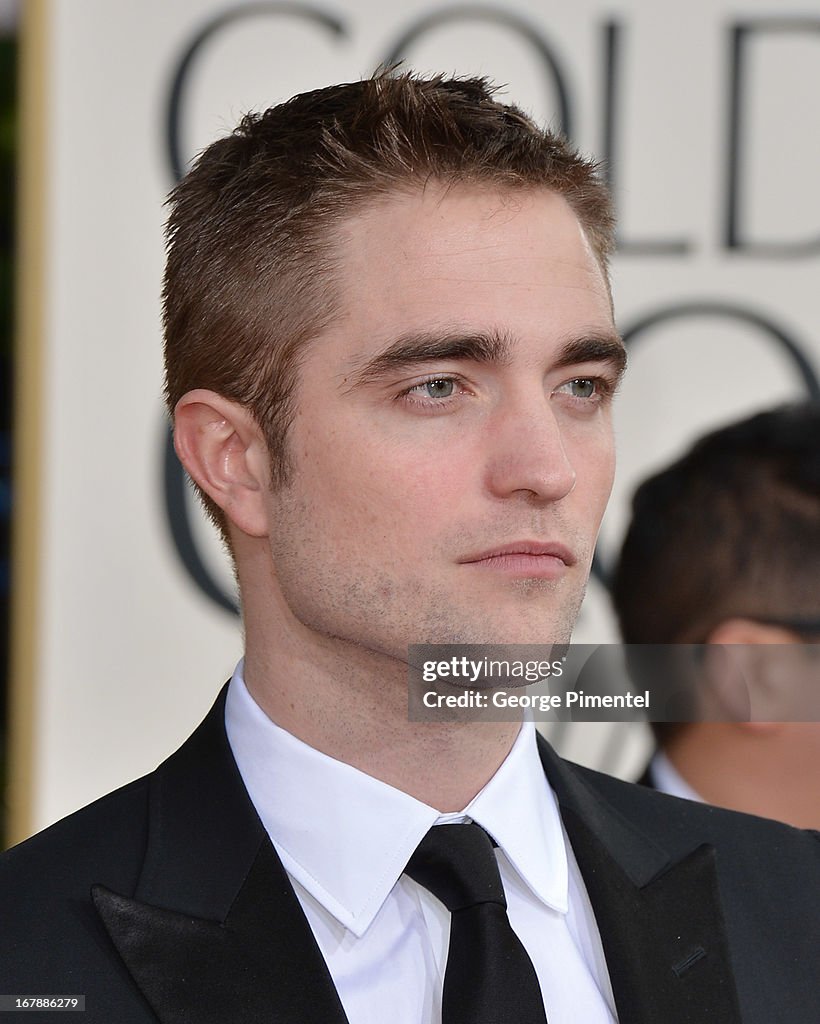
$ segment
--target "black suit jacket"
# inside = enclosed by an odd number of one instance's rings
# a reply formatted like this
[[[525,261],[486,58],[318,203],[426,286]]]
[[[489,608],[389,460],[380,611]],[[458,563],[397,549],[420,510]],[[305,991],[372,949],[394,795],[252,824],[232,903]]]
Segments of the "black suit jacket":
[[[224,732],[224,693],[189,742],[150,775],[96,802],[0,857],[0,994],[86,995],[85,1024],[343,1024],[345,1018],[329,974],[288,879],[241,782]],[[592,902],[602,938],[621,1024],[776,1024],[809,1024],[820,1019],[817,956],[820,942],[820,836],[773,823],[673,799],[565,763],[544,742],[541,755]],[[34,1013],[26,1019],[54,1022],[54,1015]]]

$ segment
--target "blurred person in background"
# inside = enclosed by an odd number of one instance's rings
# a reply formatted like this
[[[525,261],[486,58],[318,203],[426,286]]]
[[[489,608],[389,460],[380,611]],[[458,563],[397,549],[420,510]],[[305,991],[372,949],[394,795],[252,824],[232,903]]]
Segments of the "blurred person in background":
[[[624,643],[645,645],[678,644],[706,645],[699,653],[699,684],[717,699],[702,717],[734,719],[651,723],[658,748],[641,782],[670,794],[783,821],[804,828],[820,829],[820,726],[808,691],[792,692],[795,668],[820,693],[820,646],[820,615],[820,403],[813,401],[767,410],[707,434],[676,462],[645,480],[634,494],[632,513],[614,576],[612,594]]]

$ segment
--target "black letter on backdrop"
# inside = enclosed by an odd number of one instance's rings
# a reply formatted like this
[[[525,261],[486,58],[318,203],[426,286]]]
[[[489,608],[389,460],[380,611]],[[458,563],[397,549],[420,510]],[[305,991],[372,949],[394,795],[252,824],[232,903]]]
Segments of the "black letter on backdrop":
[[[246,17],[262,15],[288,16],[313,22],[339,37],[346,35],[344,23],[339,19],[317,8],[299,3],[277,2],[265,2],[261,0],[228,8],[208,21],[196,33],[184,49],[177,63],[168,99],[166,125],[168,155],[173,181],[178,182],[184,176],[186,163],[182,153],[181,133],[182,103],[188,75],[192,64],[206,43],[230,24]]]
[[[759,313],[728,303],[709,301],[693,301],[661,307],[636,321],[622,331],[623,342],[628,349],[636,344],[640,337],[653,328],[668,321],[699,317],[708,317],[735,320],[753,327],[767,337],[796,368],[807,396],[814,400],[820,399],[820,381],[811,362],[799,344],[781,327]],[[592,574],[605,587],[609,589],[612,567],[604,565],[600,552],[596,550],[592,567]]]
[[[558,103],[558,120],[557,131],[571,139],[571,116],[568,92],[565,83],[565,76],[559,61],[548,43],[535,26],[520,16],[500,7],[488,7],[466,4],[441,8],[421,19],[403,33],[388,52],[385,62],[388,66],[404,58],[407,50],[416,40],[433,29],[445,23],[460,20],[487,21],[499,23],[522,36],[536,51],[546,71],[553,81]]]
[[[185,173],[186,160],[183,155],[181,128],[185,90],[192,64],[206,44],[231,23],[246,17],[262,15],[290,16],[314,22],[337,36],[345,36],[345,26],[340,20],[317,8],[294,3],[250,2],[226,9],[203,25],[184,48],[172,77],[166,112],[166,133],[167,153],[173,181],[178,182]],[[190,519],[190,502],[186,497],[187,478],[174,450],[172,434],[169,429],[165,435],[163,477],[166,517],[174,547],[188,575],[196,587],[221,609],[238,616],[238,608],[232,596],[224,592],[207,568],[197,547]]]
[[[758,243],[743,241],[740,222],[742,192],[741,163],[741,150],[743,142],[743,124],[746,45],[753,34],[766,31],[777,32],[820,32],[820,20],[802,17],[774,18],[757,19],[735,24],[730,31],[730,97],[726,204],[727,212],[725,243],[727,249],[734,249],[765,256],[800,256],[820,250],[820,237],[796,242],[779,242],[773,241]],[[817,132],[816,120],[813,125],[807,125],[805,129]]]
[[[616,147],[619,109],[622,26],[614,21],[604,23],[604,56],[602,161],[605,175],[617,206],[618,182],[616,172],[618,151]],[[634,255],[684,255],[691,249],[689,243],[685,239],[628,240],[623,237],[620,230],[621,218],[617,217],[616,233],[617,249],[619,253]]]

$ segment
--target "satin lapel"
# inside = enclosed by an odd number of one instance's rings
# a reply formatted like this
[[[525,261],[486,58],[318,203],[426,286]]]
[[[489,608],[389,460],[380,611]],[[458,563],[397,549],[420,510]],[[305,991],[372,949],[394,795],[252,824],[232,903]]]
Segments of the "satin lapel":
[[[133,899],[98,886],[92,891],[95,906],[122,959],[161,1024],[311,1024],[347,1024],[335,987],[287,876],[247,796],[224,734],[224,690],[212,711],[191,739],[153,775],[151,787],[149,838],[142,875]]]
[[[588,891],[598,925],[620,1020],[626,1024],[689,1024],[693,1021],[712,1020],[725,1024],[742,1024],[718,890],[713,847],[702,845],[674,858],[637,830],[544,744],[540,752],[550,781],[558,796],[563,820]]]
[[[269,1024],[346,1024],[346,1018],[325,964],[271,844],[263,844],[246,881],[224,923],[191,917],[120,896],[98,886],[93,891],[94,904],[126,965],[161,1024]]]

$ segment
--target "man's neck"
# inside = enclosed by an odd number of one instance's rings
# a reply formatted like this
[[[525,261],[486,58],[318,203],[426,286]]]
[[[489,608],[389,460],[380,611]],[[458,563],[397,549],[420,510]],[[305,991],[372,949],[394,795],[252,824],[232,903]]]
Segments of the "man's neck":
[[[249,692],[268,717],[310,746],[401,790],[442,812],[461,811],[491,778],[510,751],[520,726],[518,722],[477,722],[457,723],[411,722],[408,717],[408,690],[407,665],[402,661],[331,640],[294,643],[292,637],[280,637],[276,645],[258,643],[250,628],[248,632],[244,676]]]

